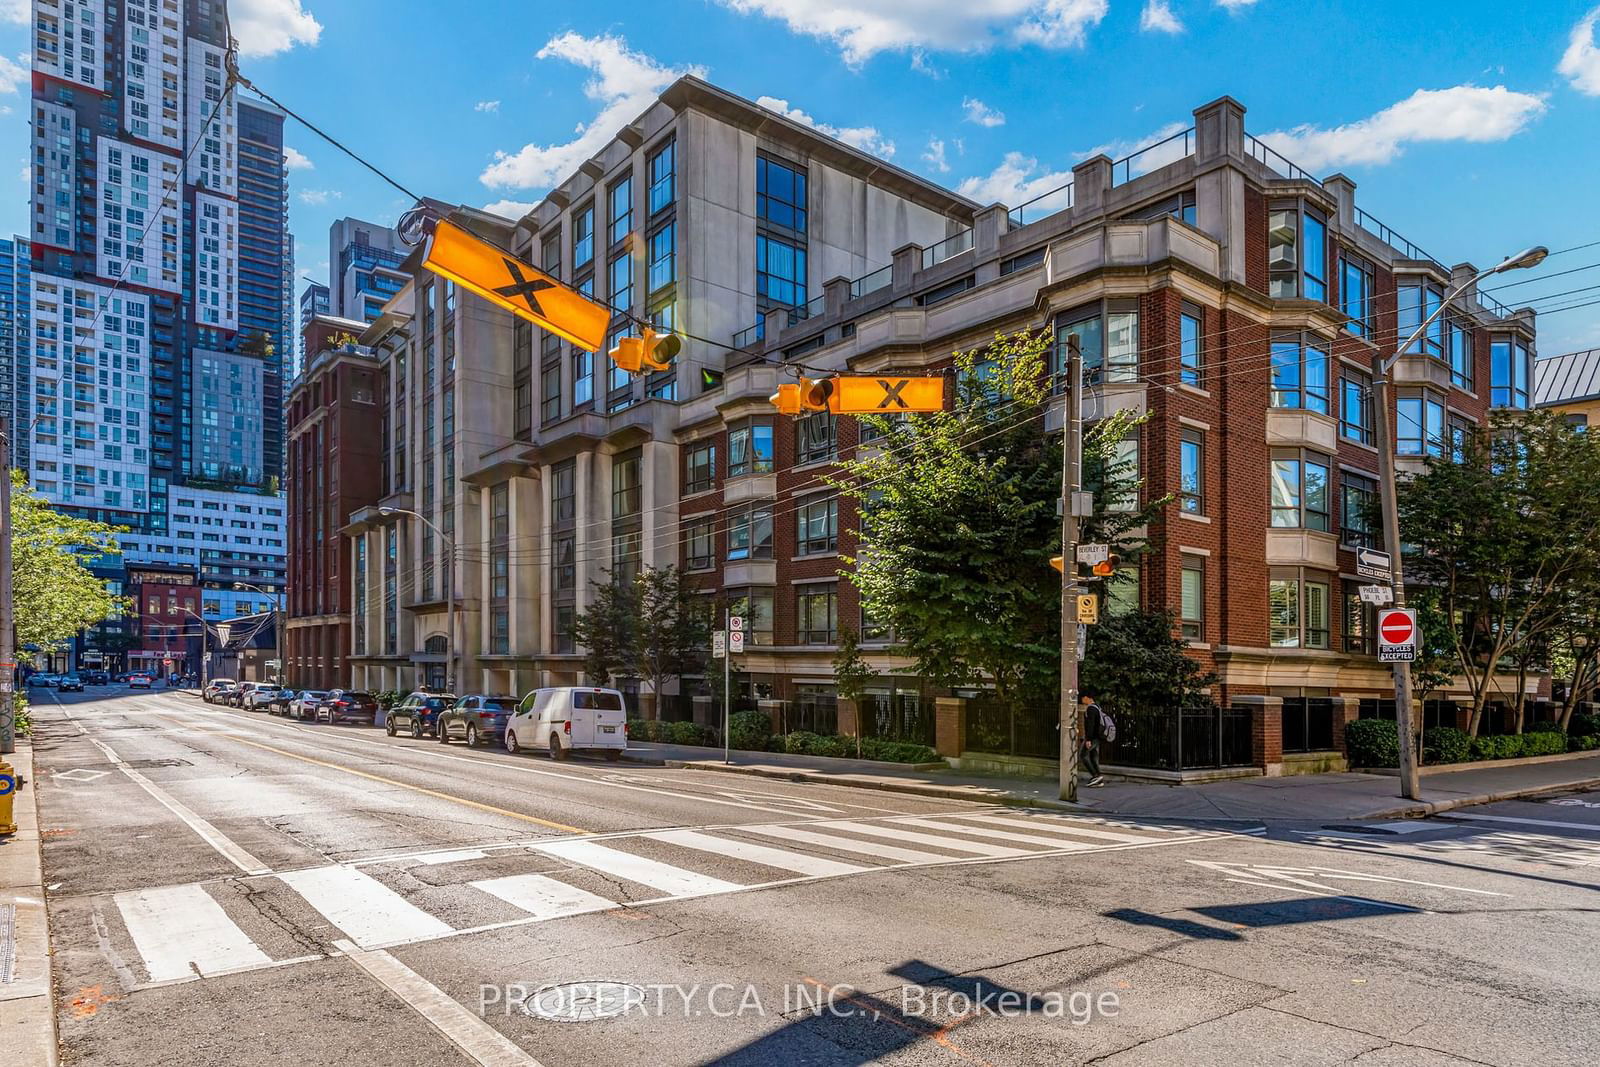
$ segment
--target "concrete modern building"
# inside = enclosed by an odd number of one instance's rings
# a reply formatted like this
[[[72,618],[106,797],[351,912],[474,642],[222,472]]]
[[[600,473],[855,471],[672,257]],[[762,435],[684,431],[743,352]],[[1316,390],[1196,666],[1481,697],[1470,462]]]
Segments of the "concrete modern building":
[[[299,374],[299,367],[304,365],[306,354],[304,350],[303,332],[308,327],[315,316],[331,314],[330,291],[327,286],[316,282],[309,282],[300,294],[298,328],[296,335],[300,343],[299,360],[289,381]]]
[[[25,238],[19,236],[0,241],[0,412],[16,431],[12,437],[14,447],[11,462],[14,468],[29,470],[30,435],[20,431],[31,422],[31,391],[27,386],[31,379],[30,280],[29,245]]]
[[[397,268],[410,252],[393,229],[348,217],[335,221],[330,228],[329,238],[330,290],[327,311],[336,316],[370,322],[376,320],[389,299],[400,290],[407,278],[406,273]]]
[[[217,0],[33,0],[33,40],[31,230],[26,239],[30,275],[25,303],[33,340],[25,386],[33,433],[26,444],[30,477],[39,491],[65,511],[124,525],[124,562],[185,563],[202,576],[241,570],[281,584],[282,537],[251,537],[249,546],[207,548],[181,527],[201,495],[258,525],[282,505],[270,503],[282,467],[282,354],[286,351],[288,242],[281,114],[225,94],[226,4]]]
[[[287,683],[296,688],[330,689],[346,684],[351,642],[351,603],[350,558],[339,532],[352,512],[375,503],[381,494],[385,435],[381,433],[387,396],[384,368],[373,350],[348,340],[367,330],[363,322],[323,315],[314,317],[306,329],[304,347],[313,354],[296,379],[290,395],[290,462],[286,480],[290,519],[285,667]]]
[[[1587,428],[1600,425],[1600,348],[1596,348],[1538,359],[1534,366],[1535,406],[1560,412],[1571,424]]]

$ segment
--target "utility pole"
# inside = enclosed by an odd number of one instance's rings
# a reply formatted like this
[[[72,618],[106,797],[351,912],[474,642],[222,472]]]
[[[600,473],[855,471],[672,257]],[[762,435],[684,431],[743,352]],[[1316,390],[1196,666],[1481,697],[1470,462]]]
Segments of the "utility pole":
[[[1077,575],[1076,552],[1079,533],[1074,503],[1081,486],[1081,348],[1077,335],[1067,336],[1066,411],[1064,422],[1061,535],[1062,546],[1061,625],[1061,674],[1059,716],[1059,796],[1063,801],[1077,800],[1079,743],[1078,726]]]
[[[7,414],[0,413],[0,756],[13,753],[15,749],[15,707],[14,690],[17,673],[14,640],[15,627],[12,579],[14,530],[11,505],[11,428]]]
[[[731,606],[725,606],[724,649],[724,751],[724,764],[730,764],[731,696],[731,661],[732,657],[731,644]]]

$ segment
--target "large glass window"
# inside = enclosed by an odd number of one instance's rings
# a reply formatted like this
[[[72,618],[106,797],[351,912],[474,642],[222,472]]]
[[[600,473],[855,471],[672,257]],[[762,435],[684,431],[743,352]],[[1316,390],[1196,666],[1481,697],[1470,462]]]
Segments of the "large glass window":
[[[1529,383],[1531,379],[1530,351],[1522,341],[1509,338],[1495,338],[1491,345],[1491,406],[1525,409],[1529,407]]]
[[[796,463],[803,464],[832,460],[836,454],[835,416],[828,412],[816,412],[796,420]]]
[[[557,524],[570,523],[575,520],[576,478],[575,462],[570,460],[553,467],[551,478],[551,501],[552,521]]]
[[[743,506],[729,513],[728,560],[771,559],[773,542],[773,511],[770,502]]]
[[[624,239],[632,230],[633,211],[632,202],[632,179],[629,175],[611,186],[608,193],[608,243],[613,246]]]
[[[763,234],[757,234],[757,295],[768,303],[789,306],[797,306],[807,303],[807,253],[803,246]]]
[[[525,320],[516,319],[513,330],[514,368],[514,436],[526,439],[532,433],[532,378],[533,356],[532,325]]]
[[[798,505],[796,509],[797,523],[797,554],[803,555],[833,553],[837,548],[838,497],[830,496],[824,498],[812,498]]]
[[[669,140],[650,156],[647,163],[648,187],[648,213],[652,216],[672,205],[674,198],[675,142]]]
[[[648,244],[648,290],[653,293],[673,283],[675,278],[675,222],[669,222],[650,236]]]
[[[1202,385],[1203,370],[1202,325],[1203,320],[1200,308],[1184,303],[1180,315],[1180,382],[1197,388]]]
[[[771,473],[774,469],[773,428],[771,423],[747,423],[730,429],[729,436],[728,478],[751,474]]]
[[[574,213],[572,217],[573,243],[573,265],[575,271],[592,263],[594,256],[593,230],[594,226],[594,204],[590,202]]]
[[[576,590],[576,543],[574,534],[558,534],[552,538],[552,577],[553,589],[558,592],[570,592]]]
[[[1275,298],[1303,297],[1321,302],[1327,299],[1327,266],[1326,223],[1322,216],[1313,209],[1292,201],[1274,204],[1269,210],[1268,235],[1269,295]]]
[[[1098,307],[1088,311],[1071,313],[1058,323],[1053,372],[1057,391],[1065,389],[1069,336],[1078,338],[1085,383],[1091,385],[1103,383],[1135,383],[1139,377],[1139,345],[1138,312],[1132,309],[1119,309],[1114,306],[1103,310]]]
[[[561,367],[559,362],[547,365],[542,369],[541,388],[541,422],[547,424],[558,419],[561,414]]]
[[[1419,279],[1403,280],[1397,284],[1398,325],[1399,340],[1403,342],[1440,308],[1443,300],[1443,291],[1439,286]],[[1409,346],[1406,351],[1411,354],[1423,354],[1439,360],[1444,360],[1443,323],[1441,317],[1430,324],[1426,332]]]
[[[728,590],[730,613],[745,618],[746,642],[750,644],[770,646],[773,642],[773,612],[774,590],[769,587],[737,588]]]
[[[1291,571],[1275,570],[1269,579],[1269,642],[1274,647],[1298,647],[1325,649],[1329,647],[1330,631],[1330,587],[1327,581]]]
[[[1397,400],[1396,451],[1398,455],[1420,455],[1443,456],[1446,429],[1444,404],[1431,393],[1401,395]]]
[[[708,491],[715,487],[715,443],[708,440],[691,443],[686,446],[684,488],[685,496]]]
[[[791,167],[765,156],[757,158],[757,219],[799,233],[805,233],[807,229],[807,176],[803,170]]]
[[[637,449],[616,458],[612,466],[612,518],[635,517],[640,513],[642,505],[641,473],[642,455]]]
[[[1374,412],[1372,406],[1372,390],[1370,377],[1349,367],[1342,367],[1341,375],[1340,431],[1344,438],[1364,444],[1372,444],[1375,436]]]
[[[1180,620],[1182,637],[1189,640],[1202,640],[1204,633],[1204,562],[1201,557],[1185,555],[1182,559]]]
[[[836,642],[837,630],[837,583],[797,586],[797,610],[798,636],[800,644],[827,645]]]
[[[1271,406],[1279,408],[1301,408],[1326,415],[1330,412],[1329,356],[1325,342],[1313,337],[1303,337],[1297,334],[1275,333],[1271,344],[1272,374]]]
[[[1447,321],[1446,328],[1452,384],[1458,387],[1469,391],[1474,388],[1473,360],[1473,334],[1463,323],[1452,319]]]
[[[1204,514],[1204,434],[1196,429],[1185,427],[1180,432],[1180,478],[1179,499],[1183,512],[1199,515]]]
[[[712,569],[715,565],[715,521],[709,518],[693,520],[686,525],[684,537],[685,549],[685,565],[687,569],[694,570]]]
[[[1364,261],[1346,254],[1340,259],[1341,283],[1341,299],[1340,308],[1349,319],[1345,329],[1356,336],[1370,338],[1373,332],[1374,312],[1375,275],[1371,266]]]
[[[1273,450],[1271,461],[1271,525],[1276,528],[1301,528],[1325,531],[1330,530],[1329,483],[1329,460],[1320,454],[1293,450]]]
[[[573,410],[576,411],[592,403],[593,399],[593,354],[585,350],[575,348],[572,357],[573,396],[572,401]]]
[[[1378,484],[1373,479],[1342,470],[1341,479],[1340,541],[1344,544],[1356,547],[1378,548],[1383,543],[1379,527]]]
[[[613,313],[625,313],[631,310],[633,303],[633,255],[627,251],[610,259],[609,268],[609,300]]]
[[[1298,579],[1275,579],[1269,580],[1269,642],[1272,647],[1298,647],[1300,642],[1300,607]]]

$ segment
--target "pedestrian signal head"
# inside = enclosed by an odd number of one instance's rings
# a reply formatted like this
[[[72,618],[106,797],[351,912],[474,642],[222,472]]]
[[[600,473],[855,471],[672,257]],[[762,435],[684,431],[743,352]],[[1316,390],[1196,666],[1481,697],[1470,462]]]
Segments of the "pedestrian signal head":
[[[781,414],[797,416],[806,411],[820,411],[829,410],[836,404],[834,379],[813,380],[801,378],[798,384],[786,384],[778,386],[778,391],[771,396],[770,400]]]
[[[1092,565],[1092,574],[1097,577],[1109,577],[1115,574],[1120,558],[1114,554],[1103,561]]]
[[[681,349],[681,341],[674,333],[659,334],[647,326],[639,337],[623,337],[608,354],[614,363],[632,373],[640,373],[644,370],[663,371],[670,369],[672,361]]]

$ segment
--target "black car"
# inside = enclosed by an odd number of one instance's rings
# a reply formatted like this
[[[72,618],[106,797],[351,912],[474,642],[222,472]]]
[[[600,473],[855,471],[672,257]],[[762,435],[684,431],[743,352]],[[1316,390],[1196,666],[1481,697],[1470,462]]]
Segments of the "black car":
[[[500,695],[468,695],[440,715],[436,736],[442,742],[458,739],[465,740],[470,747],[485,742],[503,744],[505,732],[510,716],[516,712],[517,702],[515,697]]]
[[[411,694],[389,710],[385,722],[386,733],[392,737],[403,729],[408,731],[413,738],[420,738],[426,735],[437,736],[436,729],[439,715],[458,701],[455,695],[423,692],[418,691]]]
[[[374,694],[364,691],[336,689],[329,692],[318,707],[316,719],[331,724],[352,721],[368,724],[375,724],[378,702]]]
[[[80,677],[85,685],[105,685],[110,683],[110,676],[106,671],[100,670],[87,670],[80,673]]]
[[[80,676],[69,674],[61,677],[57,685],[57,689],[62,692],[71,691],[84,692],[84,683]]]

